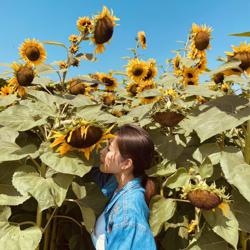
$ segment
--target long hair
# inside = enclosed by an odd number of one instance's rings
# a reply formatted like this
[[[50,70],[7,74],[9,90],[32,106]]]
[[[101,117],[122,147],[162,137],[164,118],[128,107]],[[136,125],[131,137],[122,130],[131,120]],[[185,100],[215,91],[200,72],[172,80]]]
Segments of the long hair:
[[[142,185],[145,189],[145,199],[148,205],[152,196],[155,192],[155,185],[152,179],[148,178],[145,173],[146,169],[150,168],[153,160],[154,150],[154,145],[152,140],[149,135],[145,130],[140,127],[133,124],[126,124],[121,126],[116,133],[117,137],[116,140],[119,151],[123,159],[128,159],[128,158],[132,159],[133,165],[133,173],[134,177],[142,177]]]

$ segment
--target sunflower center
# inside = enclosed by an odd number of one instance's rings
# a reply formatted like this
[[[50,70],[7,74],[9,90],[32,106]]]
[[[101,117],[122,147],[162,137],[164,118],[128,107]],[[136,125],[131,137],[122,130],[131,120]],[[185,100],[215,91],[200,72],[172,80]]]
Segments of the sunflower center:
[[[137,86],[138,88],[137,84],[133,84],[135,85],[132,85],[129,91],[135,96],[137,93]]]
[[[27,86],[31,84],[34,78],[34,73],[33,69],[25,66],[21,68],[20,69],[17,73],[16,75],[18,83],[23,86]]]
[[[248,52],[242,52],[238,53],[233,57],[241,61],[241,64],[238,66],[243,70],[247,70],[250,66],[250,53]]]
[[[145,78],[144,79],[144,80],[148,80],[151,79],[152,75],[153,75],[153,71],[150,69],[149,69]]]
[[[106,86],[113,86],[114,82],[112,79],[105,77],[103,77],[102,80],[103,84],[104,82]]]
[[[139,76],[143,73],[143,69],[141,68],[136,68],[133,72],[134,77],[135,76]]]
[[[87,134],[82,136],[81,129],[81,127],[78,128],[73,131],[69,142],[68,140],[70,133],[70,132],[67,134],[65,140],[66,138],[67,143],[73,147],[78,148],[87,148],[94,145],[95,144],[100,140],[103,134],[101,128],[93,126],[90,126],[87,131]]]
[[[201,50],[207,49],[208,46],[210,41],[210,38],[208,33],[204,31],[200,31],[195,37],[194,40],[196,49]]]
[[[188,81],[187,85],[194,85],[194,82],[192,81]]]
[[[38,60],[40,56],[40,52],[38,48],[34,46],[29,46],[25,51],[25,53],[27,57],[30,61],[34,61]]]
[[[193,78],[193,74],[189,72],[188,74],[187,72],[187,77],[189,78]]]
[[[104,17],[98,20],[95,27],[94,34],[94,38],[96,43],[98,44],[102,44],[110,40],[113,34],[113,31],[114,29],[112,20],[107,16],[104,16]]]

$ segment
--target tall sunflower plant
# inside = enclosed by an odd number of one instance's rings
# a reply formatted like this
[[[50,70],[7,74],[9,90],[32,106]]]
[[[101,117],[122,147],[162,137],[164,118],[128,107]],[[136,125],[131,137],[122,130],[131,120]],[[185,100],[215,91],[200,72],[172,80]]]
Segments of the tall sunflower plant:
[[[154,160],[151,168],[145,172],[155,182],[156,192],[150,203],[150,215],[149,222],[157,244],[157,249],[206,249],[211,247],[219,249],[247,249],[250,230],[249,212],[250,208],[249,186],[250,154],[249,147],[250,143],[249,62],[249,46],[246,42],[232,48],[232,52],[227,52],[222,64],[217,69],[208,69],[206,53],[211,47],[212,29],[205,25],[193,24],[184,48],[177,51],[176,55],[164,67],[157,64],[155,58],[143,59],[138,53],[140,49],[146,50],[149,45],[144,31],[138,31],[133,57],[129,58],[124,71],[97,72],[68,79],[66,74],[69,67],[79,65],[81,59],[93,59],[92,55],[79,52],[81,41],[91,41],[96,47],[95,53],[103,52],[105,44],[111,40],[117,19],[111,11],[104,7],[101,13],[94,17],[79,17],[77,21],[78,34],[69,36],[70,46],[54,42],[46,42],[42,43],[35,39],[27,39],[19,48],[21,60],[10,65],[11,72],[1,74],[0,105],[0,131],[2,152],[0,156],[0,224],[0,244],[1,248],[30,249],[91,249],[90,234],[94,227],[96,218],[102,211],[107,201],[92,179],[93,172],[98,178],[98,171],[94,166],[99,164],[98,154],[110,139],[114,138],[114,132],[116,127],[126,123],[135,123],[149,132],[155,144]],[[60,79],[58,84],[48,78],[41,77],[43,72],[54,72],[55,68],[48,64],[44,64],[47,54],[44,44],[58,45],[67,48],[67,60],[55,62]]]

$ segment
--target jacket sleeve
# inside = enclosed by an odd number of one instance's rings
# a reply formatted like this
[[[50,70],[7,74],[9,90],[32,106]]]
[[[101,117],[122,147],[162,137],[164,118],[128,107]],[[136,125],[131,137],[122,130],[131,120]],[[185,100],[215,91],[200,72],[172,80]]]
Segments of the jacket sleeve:
[[[115,225],[111,228],[107,234],[105,245],[105,249],[110,250],[114,249],[117,250],[137,250],[139,249],[156,250],[156,246],[154,238],[150,229],[145,227],[146,226],[136,223],[136,219],[133,220],[129,219],[131,220],[127,223]]]
[[[90,171],[90,173],[89,171],[91,177],[97,185],[101,188],[103,188],[103,187],[112,176],[112,174],[110,174],[102,173],[99,168],[99,167],[94,166]]]
[[[91,177],[94,181],[99,187],[104,195],[110,198],[115,190],[117,188],[118,184],[114,175],[110,174],[102,173],[99,168],[94,166],[89,172]]]

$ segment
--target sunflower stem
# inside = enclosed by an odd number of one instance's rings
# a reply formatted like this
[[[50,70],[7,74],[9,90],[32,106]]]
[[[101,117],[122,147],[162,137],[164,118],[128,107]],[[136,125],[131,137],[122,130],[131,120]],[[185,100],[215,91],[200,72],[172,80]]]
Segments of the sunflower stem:
[[[42,220],[42,212],[38,204],[37,209],[36,222],[36,226],[40,228],[41,228]],[[38,247],[35,249],[37,250],[41,249],[40,248],[38,244]]]
[[[244,153],[245,161],[248,163],[246,164],[250,164],[250,120],[248,120],[247,123],[247,127],[245,133],[245,144]]]

